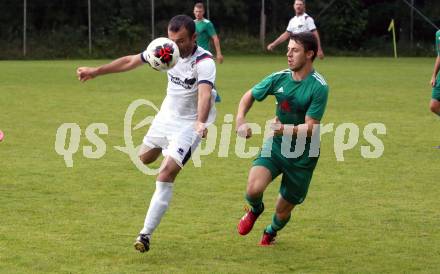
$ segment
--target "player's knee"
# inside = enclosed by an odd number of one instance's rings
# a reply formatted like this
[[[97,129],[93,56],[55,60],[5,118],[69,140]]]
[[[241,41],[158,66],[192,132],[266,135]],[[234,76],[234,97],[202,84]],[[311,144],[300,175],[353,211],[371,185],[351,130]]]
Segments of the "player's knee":
[[[431,101],[430,106],[431,113],[432,112],[436,114],[440,114],[440,102],[438,101]]]
[[[262,188],[258,186],[261,184],[259,184],[257,179],[249,179],[249,180],[246,191],[247,195],[251,197],[257,197],[261,196],[261,195],[264,190],[260,189]]]
[[[177,175],[172,173],[166,172],[160,172],[157,178],[158,181],[165,182],[174,182],[176,176]]]
[[[158,178],[159,181],[168,182],[173,182],[179,171],[179,169],[176,169],[174,168],[169,165],[163,165],[159,173]]]
[[[266,168],[264,167],[256,166],[251,169],[251,170],[249,174],[247,187],[246,191],[248,196],[253,197],[260,197],[264,192],[266,188],[272,180],[272,176],[270,171]]]

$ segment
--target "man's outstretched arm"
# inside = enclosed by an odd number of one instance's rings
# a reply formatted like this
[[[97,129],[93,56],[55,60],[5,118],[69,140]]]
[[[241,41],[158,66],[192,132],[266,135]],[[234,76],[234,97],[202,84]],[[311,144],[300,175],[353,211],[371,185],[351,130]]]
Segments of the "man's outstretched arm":
[[[92,79],[98,76],[107,74],[112,73],[116,73],[128,71],[134,69],[143,64],[142,60],[139,54],[131,55],[122,57],[115,60],[108,64],[103,65],[98,67],[79,67],[76,72],[79,80],[82,82]]]
[[[291,34],[287,31],[283,32],[278,38],[267,46],[267,50],[272,51],[274,48],[288,39],[289,39],[290,35]]]

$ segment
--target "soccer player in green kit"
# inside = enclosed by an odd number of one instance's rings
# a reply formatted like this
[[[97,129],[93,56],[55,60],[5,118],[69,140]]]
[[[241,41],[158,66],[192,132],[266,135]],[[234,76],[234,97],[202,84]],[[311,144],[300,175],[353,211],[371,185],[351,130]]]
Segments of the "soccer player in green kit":
[[[212,39],[214,45],[216,50],[216,61],[221,64],[224,58],[221,52],[220,41],[213,25],[211,21],[204,18],[205,9],[203,3],[200,2],[195,4],[193,12],[195,17],[194,21],[196,26],[197,41],[197,45],[208,51],[212,53],[210,46],[210,40]],[[221,98],[217,88],[217,94],[215,100],[216,104],[217,103],[221,102]]]
[[[440,74],[438,73],[440,69],[440,30],[436,32],[436,49],[437,55],[432,76],[430,83],[432,87],[432,98],[430,104],[430,110],[434,113],[440,116]]]
[[[223,60],[223,56],[221,52],[220,41],[213,25],[210,20],[204,18],[204,14],[205,12],[203,3],[196,3],[193,12],[195,17],[194,21],[196,25],[197,41],[197,45],[208,51],[212,52],[210,46],[210,40],[212,40],[216,51],[216,61],[222,64]]]
[[[236,129],[239,136],[249,138],[252,134],[251,130],[247,127],[245,117],[255,100],[261,101],[270,95],[274,96],[277,102],[276,117],[271,126],[274,130],[274,136],[265,141],[261,152],[253,162],[253,166],[249,173],[246,195],[246,199],[251,208],[240,220],[238,226],[238,234],[245,235],[250,232],[255,222],[264,210],[263,195],[266,188],[278,175],[282,174],[281,184],[275,212],[272,218],[272,222],[264,230],[260,245],[266,246],[273,244],[278,231],[282,229],[289,221],[293,208],[303,202],[306,196],[313,172],[318,160],[319,148],[312,152],[311,147],[312,139],[319,140],[319,124],[325,110],[328,96],[328,85],[324,79],[313,67],[313,62],[317,54],[317,41],[314,35],[308,32],[291,35],[287,51],[287,57],[289,69],[274,73],[267,77],[244,94],[240,102],[236,119]],[[304,152],[296,158],[289,154],[295,147],[297,139],[301,136],[305,138]],[[283,144],[285,136],[288,140],[287,146]],[[269,150],[269,154],[263,152]]]

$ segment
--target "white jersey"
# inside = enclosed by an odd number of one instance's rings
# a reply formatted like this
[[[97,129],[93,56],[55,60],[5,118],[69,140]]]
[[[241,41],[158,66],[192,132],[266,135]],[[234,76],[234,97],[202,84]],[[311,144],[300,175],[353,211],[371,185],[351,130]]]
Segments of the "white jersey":
[[[182,120],[195,121],[197,118],[198,96],[198,84],[203,83],[207,83],[213,87],[211,99],[211,108],[207,123],[212,123],[215,118],[215,102],[216,92],[214,88],[216,73],[215,63],[210,53],[202,48],[197,46],[190,57],[184,58],[180,58],[175,66],[167,72],[168,79],[167,94],[161,106],[160,112],[157,115],[159,119],[172,120]],[[145,63],[145,56],[146,52],[141,54],[142,59]]]
[[[288,32],[292,33],[292,34],[304,32],[308,31],[312,31],[316,30],[316,27],[313,18],[308,15],[309,14],[303,13],[302,15],[293,17],[289,22],[288,26],[286,30]]]

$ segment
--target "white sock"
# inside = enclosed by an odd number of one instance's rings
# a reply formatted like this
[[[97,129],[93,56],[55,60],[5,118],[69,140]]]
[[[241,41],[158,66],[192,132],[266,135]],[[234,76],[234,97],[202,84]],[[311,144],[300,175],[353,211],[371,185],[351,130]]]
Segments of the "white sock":
[[[168,207],[170,201],[172,197],[173,183],[156,181],[156,189],[151,199],[148,211],[145,220],[143,229],[140,232],[140,234],[148,234],[151,239],[151,235],[159,224],[163,215],[164,215]]]

